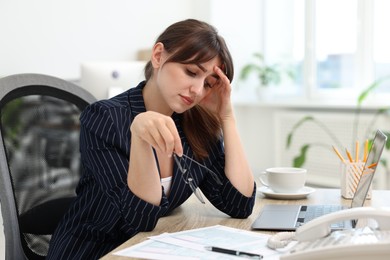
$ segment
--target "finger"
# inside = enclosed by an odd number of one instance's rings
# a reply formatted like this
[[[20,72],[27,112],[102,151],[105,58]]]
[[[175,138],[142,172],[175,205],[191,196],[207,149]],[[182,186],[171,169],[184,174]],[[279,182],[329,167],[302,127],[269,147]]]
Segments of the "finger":
[[[231,89],[230,81],[224,73],[219,67],[215,66],[214,69],[215,73],[219,76],[219,80],[218,81],[215,85],[219,87],[223,87],[227,90],[230,91]]]
[[[219,76],[219,79],[224,81],[225,82],[231,83],[230,82],[229,80],[223,71],[222,69],[217,66],[215,66],[214,69],[215,73]]]
[[[171,146],[173,146],[173,138],[171,134],[167,133],[168,132],[166,124],[167,121],[172,120],[170,117],[162,116],[161,114],[150,112],[146,112],[137,116],[131,125],[131,129],[132,133],[138,135],[138,137],[142,139],[150,145],[155,149],[160,151],[165,154],[167,151],[167,143],[171,143]],[[174,148],[168,148],[168,149],[172,150]]]
[[[178,137],[174,139],[174,151],[177,155],[181,157],[183,154],[183,150],[180,136],[178,136]]]
[[[154,126],[155,127],[150,127],[149,132],[149,136],[146,136],[146,138],[148,138],[147,142],[156,149],[157,149],[163,152],[165,151],[165,147],[166,147],[164,138],[163,137],[160,132],[159,128]]]
[[[172,134],[173,140],[172,144],[173,146],[171,151],[171,155],[174,151],[178,156],[182,157],[183,151],[181,139],[176,127],[176,126],[173,120],[170,122],[171,123],[167,125],[169,129]]]
[[[168,126],[164,125],[164,127],[159,128],[160,135],[162,138],[164,144],[162,148],[163,149],[162,151],[167,154],[170,155],[173,153],[174,147],[174,133],[172,133]]]

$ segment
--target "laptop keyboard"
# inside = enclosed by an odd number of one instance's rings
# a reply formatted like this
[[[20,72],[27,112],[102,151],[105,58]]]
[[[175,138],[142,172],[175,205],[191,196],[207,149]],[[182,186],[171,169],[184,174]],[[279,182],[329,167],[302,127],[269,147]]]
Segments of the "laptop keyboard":
[[[341,210],[343,209],[343,207],[339,205],[316,205],[312,206],[301,206],[301,209],[297,220],[296,227],[298,227],[304,224],[313,219],[321,216],[326,214]],[[337,223],[332,223],[331,225],[331,229],[341,229],[345,226],[343,222],[339,222]]]

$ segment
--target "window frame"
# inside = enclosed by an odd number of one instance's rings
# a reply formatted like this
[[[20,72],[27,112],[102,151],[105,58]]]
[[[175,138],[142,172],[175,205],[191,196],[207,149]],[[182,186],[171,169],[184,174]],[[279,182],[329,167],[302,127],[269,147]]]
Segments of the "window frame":
[[[299,90],[299,86],[297,86],[297,97],[304,98],[309,101],[316,101],[330,99],[336,102],[341,103],[346,102],[350,104],[356,104],[358,95],[371,84],[375,81],[375,64],[373,56],[374,52],[373,48],[374,44],[374,7],[375,1],[357,0],[357,24],[356,69],[356,75],[354,80],[356,84],[350,88],[322,89],[317,85],[317,72],[316,36],[316,5],[317,1],[313,0],[304,0],[304,21],[304,42],[303,75],[303,82],[302,91]],[[378,94],[372,93],[365,102],[379,106],[386,104],[386,100],[390,99],[390,91]],[[267,12],[267,4],[262,11]],[[266,23],[264,26],[268,27]]]

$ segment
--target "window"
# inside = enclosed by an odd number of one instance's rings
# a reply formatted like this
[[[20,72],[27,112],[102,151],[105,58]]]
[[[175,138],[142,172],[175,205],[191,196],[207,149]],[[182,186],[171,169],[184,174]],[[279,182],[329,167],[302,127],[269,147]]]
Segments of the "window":
[[[377,96],[390,98],[390,44],[390,35],[386,26],[390,23],[390,0],[376,0],[372,1],[364,0],[293,0],[289,1],[279,0],[265,0],[264,9],[264,54],[268,62],[285,62],[293,65],[296,76],[293,85],[288,84],[283,88],[295,90],[283,92],[311,99],[322,99],[329,98],[355,101],[358,95],[375,80],[385,77],[389,77],[376,92],[382,94]]]
[[[316,77],[317,88],[321,89],[336,88],[351,88],[356,85],[355,79],[357,79],[353,76],[357,74],[357,25],[357,0],[345,0],[341,1],[335,0],[317,0],[314,11],[315,16],[313,21],[315,25],[314,30]]]
[[[390,22],[389,12],[390,10],[390,1],[386,0],[375,0],[374,4],[374,22],[373,26],[374,30],[373,35],[373,55],[374,77],[377,79],[389,76],[390,72],[390,35],[387,27]],[[384,82],[378,92],[390,92],[390,80]]]
[[[293,86],[290,81],[284,80],[280,87],[284,89],[278,93],[290,95],[304,95],[303,88],[297,87],[304,85],[304,71],[305,49],[305,11],[304,0],[294,0],[290,1],[278,0],[265,0],[263,5],[264,17],[264,43],[263,41],[264,50],[263,50],[265,58],[268,63],[274,63],[281,64],[284,66],[292,67],[295,77]]]

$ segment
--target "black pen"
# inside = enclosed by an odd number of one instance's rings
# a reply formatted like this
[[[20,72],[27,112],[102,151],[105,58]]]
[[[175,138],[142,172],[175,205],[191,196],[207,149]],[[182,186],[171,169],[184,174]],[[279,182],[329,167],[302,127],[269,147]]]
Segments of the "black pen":
[[[206,246],[205,249],[213,252],[217,252],[222,253],[239,256],[252,258],[255,259],[262,259],[263,257],[262,255],[245,252],[233,250],[218,247],[210,246]]]

